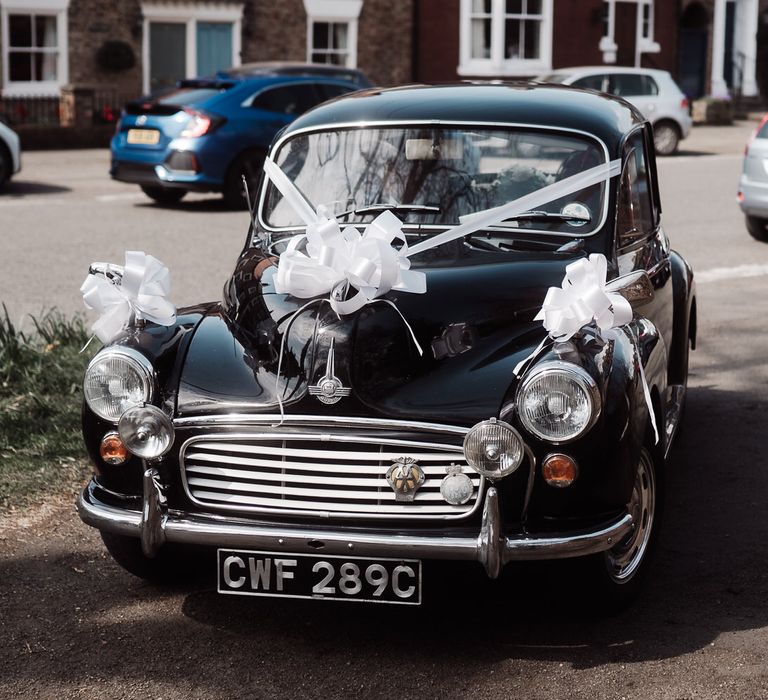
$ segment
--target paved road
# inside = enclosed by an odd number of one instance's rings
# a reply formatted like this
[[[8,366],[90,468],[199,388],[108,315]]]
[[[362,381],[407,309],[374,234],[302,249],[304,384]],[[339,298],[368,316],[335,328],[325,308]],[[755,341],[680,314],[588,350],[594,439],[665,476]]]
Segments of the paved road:
[[[747,236],[734,196],[748,124],[729,129],[702,131],[684,145],[689,153],[660,162],[665,226],[675,246],[689,258],[699,274],[699,347],[692,357],[688,411],[684,437],[672,455],[665,528],[651,581],[634,607],[615,617],[600,620],[585,612],[567,577],[559,569],[524,567],[510,569],[504,582],[489,582],[471,568],[443,578],[444,570],[430,570],[425,586],[426,603],[421,609],[218,598],[204,580],[168,591],[145,585],[125,574],[104,557],[97,535],[81,526],[71,511],[69,496],[29,515],[0,521],[0,697],[112,697],[141,698],[335,696],[590,698],[768,698],[768,520],[765,516],[768,475],[764,459],[768,336],[767,247]],[[244,218],[202,198],[177,213],[146,205],[129,190],[99,179],[101,153],[81,152],[64,156],[73,163],[65,192],[35,192],[31,182],[41,167],[41,182],[56,182],[53,154],[30,154],[16,193],[0,199],[0,234],[4,238],[0,293],[16,311],[55,299],[64,307],[91,258],[115,259],[127,245],[148,248],[173,265],[180,301],[216,293],[241,241]],[[42,241],[58,243],[43,259],[43,290],[30,303],[17,296],[19,280],[30,280]],[[194,283],[180,280],[196,273]]]

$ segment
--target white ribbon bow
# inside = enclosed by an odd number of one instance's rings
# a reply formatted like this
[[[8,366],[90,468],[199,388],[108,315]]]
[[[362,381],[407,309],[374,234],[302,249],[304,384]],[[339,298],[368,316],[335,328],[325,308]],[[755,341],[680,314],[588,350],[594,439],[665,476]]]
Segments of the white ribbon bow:
[[[339,316],[353,313],[374,299],[394,290],[412,293],[423,293],[427,290],[425,273],[410,270],[407,239],[402,232],[402,222],[391,212],[385,211],[373,220],[362,235],[351,225],[342,230],[338,221],[325,215],[325,211],[315,212],[282,171],[272,160],[266,159],[264,169],[281,193],[306,224],[306,233],[292,237],[281,255],[275,282],[275,291],[306,299],[330,293],[330,305]],[[347,300],[343,298],[349,286],[354,287],[358,292]]]
[[[607,258],[601,254],[591,254],[588,259],[581,259],[568,265],[561,287],[550,287],[541,310],[533,320],[542,320],[545,328],[553,339],[560,342],[568,340],[583,327],[594,322],[601,333],[613,328],[629,323],[634,316],[630,303],[618,293],[606,293]]]
[[[108,269],[115,271],[117,275],[111,279],[101,275],[89,274],[80,288],[85,306],[102,314],[92,326],[93,333],[104,343],[108,343],[121,331],[136,320],[145,319],[166,326],[172,325],[176,318],[176,307],[166,298],[170,291],[170,272],[164,264],[152,256],[138,251],[128,251],[125,255],[125,266],[109,265]]]

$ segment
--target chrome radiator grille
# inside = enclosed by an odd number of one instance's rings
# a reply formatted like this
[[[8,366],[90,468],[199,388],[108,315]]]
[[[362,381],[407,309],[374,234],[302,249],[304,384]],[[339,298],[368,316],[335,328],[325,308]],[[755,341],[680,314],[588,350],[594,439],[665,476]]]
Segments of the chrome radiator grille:
[[[267,513],[283,512],[318,516],[331,515],[362,518],[444,519],[464,517],[478,507],[483,478],[467,466],[460,446],[429,441],[430,435],[425,440],[348,434],[272,433],[257,433],[245,435],[222,434],[193,437],[183,444],[180,454],[180,463],[188,495],[195,502],[210,508]],[[412,502],[398,502],[385,476],[393,461],[403,457],[416,459],[427,478]],[[447,503],[440,494],[440,485],[451,465],[460,466],[473,482],[475,492],[468,503],[458,506]]]

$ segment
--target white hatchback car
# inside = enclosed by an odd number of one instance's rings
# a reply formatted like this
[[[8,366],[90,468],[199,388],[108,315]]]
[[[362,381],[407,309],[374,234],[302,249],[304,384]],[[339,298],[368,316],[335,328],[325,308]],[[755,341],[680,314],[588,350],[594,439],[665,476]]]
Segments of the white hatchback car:
[[[13,130],[0,120],[0,189],[4,185],[11,176],[19,171],[21,167],[21,150],[19,137]]]
[[[653,124],[656,153],[668,156],[676,151],[680,140],[688,137],[692,124],[689,101],[667,71],[652,69],[615,66],[594,66],[590,67],[573,67],[560,69],[555,72],[538,78],[542,82],[559,83],[608,93],[621,97],[631,103]]]
[[[737,197],[740,207],[746,218],[746,226],[752,238],[768,243],[768,115],[766,114],[754,132],[746,147]]]

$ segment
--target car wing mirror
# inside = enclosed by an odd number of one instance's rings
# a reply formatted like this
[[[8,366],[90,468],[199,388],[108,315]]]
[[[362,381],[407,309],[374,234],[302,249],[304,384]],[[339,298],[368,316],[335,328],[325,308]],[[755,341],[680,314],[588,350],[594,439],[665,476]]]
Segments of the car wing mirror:
[[[654,296],[654,289],[648,273],[644,270],[639,270],[616,278],[606,284],[605,289],[606,293],[616,293],[628,300],[633,308],[639,307],[653,300]]]

